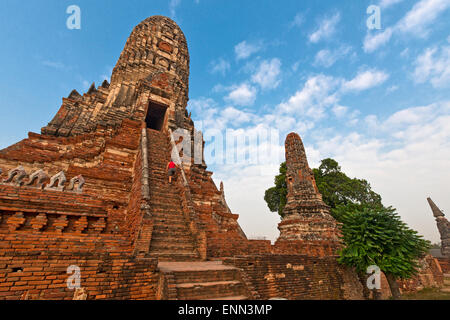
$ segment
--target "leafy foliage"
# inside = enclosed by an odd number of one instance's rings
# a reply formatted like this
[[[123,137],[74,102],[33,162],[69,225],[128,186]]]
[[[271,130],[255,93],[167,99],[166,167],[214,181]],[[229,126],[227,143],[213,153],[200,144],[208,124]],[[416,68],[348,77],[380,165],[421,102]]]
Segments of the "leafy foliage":
[[[370,207],[378,207],[382,206],[381,201],[381,196],[371,190],[370,184],[365,180],[349,178],[346,174],[342,172],[338,163],[332,159],[326,159],[321,162],[320,168],[313,170],[319,192],[322,194],[324,202],[333,209],[335,208],[340,205],[362,205]],[[279,216],[283,216],[283,210],[286,203],[287,190],[286,181],[286,164],[285,162],[280,165],[279,175],[275,176],[275,186],[267,190],[264,198],[271,212],[278,212]],[[335,215],[333,210],[331,214]]]
[[[286,178],[286,170],[287,172],[286,162],[283,162],[280,166],[279,170],[280,174],[275,177],[275,186],[266,190],[264,199],[265,199],[271,212],[278,212],[279,216],[283,216],[283,210],[286,204],[287,191]]]
[[[417,258],[424,256],[431,245],[429,241],[425,240],[403,222],[393,208],[378,207],[378,208],[339,206],[336,210],[341,219],[342,225],[342,237],[345,247],[341,250],[339,260],[340,263],[355,267],[360,272],[365,272],[368,266],[377,265],[384,273],[389,274],[397,278],[409,278],[417,273]]]
[[[349,178],[346,174],[341,171],[341,168],[335,160],[329,158],[322,161],[318,169],[313,169],[316,183],[325,203],[333,209],[340,205],[355,204],[361,204],[372,207],[376,207],[381,206],[381,196],[372,191],[370,184],[365,180],[355,178],[353,179]]]

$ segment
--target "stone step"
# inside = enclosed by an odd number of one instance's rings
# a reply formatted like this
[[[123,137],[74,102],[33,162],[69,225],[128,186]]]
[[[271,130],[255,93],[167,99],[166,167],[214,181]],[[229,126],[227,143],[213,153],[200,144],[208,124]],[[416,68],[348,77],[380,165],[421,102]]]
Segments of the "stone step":
[[[240,281],[234,280],[236,281],[226,281],[204,282],[184,283],[176,285],[177,293],[179,300],[194,300],[209,299],[230,296],[238,296],[245,295],[245,289],[243,285]]]
[[[150,197],[153,199],[166,200],[174,200],[172,201],[180,200],[180,197],[178,193],[168,192],[167,192],[164,190],[154,190],[150,193]]]
[[[182,224],[187,225],[187,223],[183,215],[177,214],[176,215],[174,214],[168,215],[170,214],[155,214],[154,216],[153,214],[153,219],[154,223],[161,224],[166,224],[164,223],[170,224],[168,223]]]
[[[154,199],[150,199],[150,206],[151,204],[154,210],[154,211],[163,213],[165,209],[166,210],[176,210],[181,213],[181,204],[179,203],[175,203],[175,201],[174,199],[174,203],[162,203],[161,201],[157,201]]]
[[[154,220],[165,221],[182,221],[186,223],[187,223],[185,219],[183,214],[179,211],[174,212],[170,212],[166,211],[162,212],[158,211],[159,212],[152,212],[152,215]]]
[[[230,269],[228,270],[218,270],[196,271],[181,271],[173,273],[176,280],[177,284],[190,283],[200,282],[201,283],[223,281],[237,281],[239,276],[236,269]]]
[[[442,292],[446,293],[450,293],[450,288],[442,288],[441,291]]]
[[[178,192],[170,189],[170,188],[164,189],[166,188],[157,188],[159,189],[154,188],[150,194],[150,201],[160,204],[164,206],[171,205],[171,206],[176,205],[180,206],[181,204],[181,200],[180,196]]]
[[[166,234],[152,234],[152,241],[159,242],[170,240],[170,242],[175,243],[181,243],[192,242],[194,241],[192,237],[189,235],[179,235],[176,237],[174,237],[168,238]]]
[[[450,278],[445,278],[444,281],[444,285],[449,286],[450,286]]]
[[[162,255],[178,254],[185,255],[190,255],[195,254],[195,250],[191,249],[185,249],[181,248],[177,249],[169,249],[166,247],[158,247],[152,248],[152,244],[150,244],[151,252],[152,253],[156,253]]]
[[[188,226],[185,224],[168,224],[170,225],[164,224],[154,224],[153,231],[156,232],[175,232],[173,233],[180,232],[189,232]],[[166,234],[169,235],[171,234]]]
[[[169,262],[178,261],[199,261],[200,259],[197,253],[187,253],[159,252],[150,252],[149,254],[151,258],[152,257],[158,258],[159,261],[165,261]]]
[[[178,238],[173,238],[171,237],[167,238],[167,236],[164,240],[160,238],[161,239],[152,239],[150,245],[151,248],[158,249],[163,249],[163,250],[167,249],[167,251],[178,250],[186,250],[191,251],[195,248],[194,243],[195,243],[194,239],[188,239],[176,241],[174,241]]]
[[[169,234],[167,229],[158,227],[159,228],[154,228],[152,234],[156,237],[161,237],[159,238],[166,237],[164,238],[169,239],[192,236],[191,235],[190,231],[186,226],[186,229],[171,229]]]

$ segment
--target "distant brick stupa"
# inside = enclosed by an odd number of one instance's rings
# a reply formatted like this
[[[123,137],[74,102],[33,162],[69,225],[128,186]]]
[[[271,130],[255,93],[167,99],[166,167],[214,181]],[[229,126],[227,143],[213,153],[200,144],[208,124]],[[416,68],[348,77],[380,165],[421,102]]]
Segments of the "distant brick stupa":
[[[441,237],[441,252],[444,257],[450,258],[450,222],[446,219],[444,214],[436,205],[430,197],[427,200],[432,210],[433,214],[436,219],[437,226]]]

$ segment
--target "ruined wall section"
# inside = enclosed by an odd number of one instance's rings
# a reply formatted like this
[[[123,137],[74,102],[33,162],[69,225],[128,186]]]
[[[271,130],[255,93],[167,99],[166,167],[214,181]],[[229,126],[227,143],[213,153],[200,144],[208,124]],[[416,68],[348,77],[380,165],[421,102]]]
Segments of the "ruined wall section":
[[[290,300],[336,300],[363,299],[363,289],[356,274],[353,270],[340,266],[337,262],[335,257],[325,257],[321,258],[302,255],[256,255],[252,256],[240,256],[224,260],[226,262],[244,270],[253,286],[263,299],[282,298]]]
[[[47,230],[56,230],[55,221],[59,221],[62,233],[69,233],[77,228],[84,234],[100,230],[99,234],[123,234],[125,239],[131,235],[124,227],[133,179],[133,171],[140,138],[140,124],[125,119],[122,126],[114,132],[102,131],[71,138],[57,138],[32,134],[28,138],[9,148],[0,151],[0,208],[4,210],[0,224],[0,229],[14,222],[16,226],[13,231],[32,232]],[[42,226],[32,229],[29,224],[37,219]],[[19,219],[12,219],[15,215]]]
[[[238,221],[239,215],[233,214],[226,203],[223,187],[219,191],[212,178],[212,172],[207,171],[205,166],[192,166],[188,173],[188,179],[195,210],[206,232],[207,242],[207,253],[208,257],[217,257],[232,256],[238,254],[249,254],[250,243],[239,225]]]

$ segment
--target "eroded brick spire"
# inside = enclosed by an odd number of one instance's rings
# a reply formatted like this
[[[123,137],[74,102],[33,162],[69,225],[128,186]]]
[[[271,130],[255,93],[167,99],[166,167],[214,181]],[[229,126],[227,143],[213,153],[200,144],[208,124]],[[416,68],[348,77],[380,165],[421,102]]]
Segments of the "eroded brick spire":
[[[313,173],[309,166],[304,146],[300,136],[296,133],[290,133],[286,139],[285,146],[287,170],[286,181],[288,189],[288,204],[299,201],[306,202],[314,202],[314,205],[319,206],[324,206],[321,194],[319,193]],[[293,213],[288,210],[287,214]]]
[[[437,226],[441,237],[441,252],[444,257],[450,257],[450,222],[446,219],[444,214],[437,206],[432,200],[431,198],[427,198],[428,202],[432,210],[433,214],[436,219]]]
[[[286,162],[287,170],[286,181],[288,189],[287,203],[284,209],[284,216],[283,220],[279,225],[280,235],[279,240],[296,240],[309,241],[315,244],[322,242],[326,242],[338,245],[338,230],[336,221],[330,214],[329,207],[323,202],[322,197],[317,187],[313,173],[308,163],[304,146],[299,134],[292,133],[287,136],[285,144],[286,150]]]

